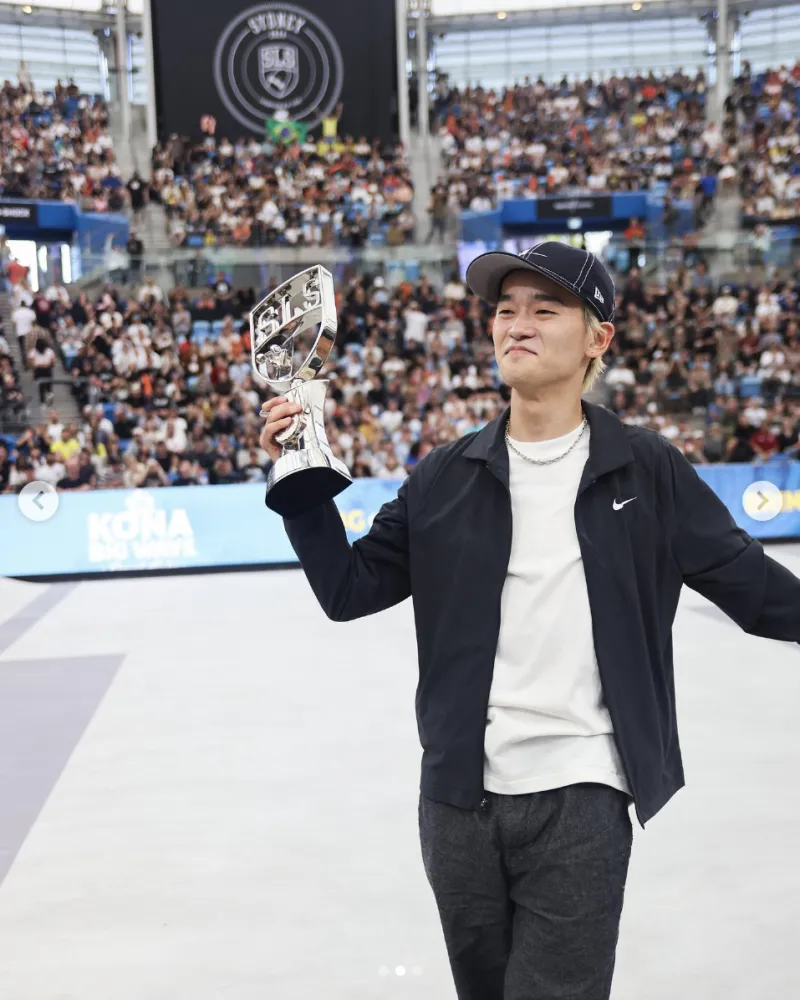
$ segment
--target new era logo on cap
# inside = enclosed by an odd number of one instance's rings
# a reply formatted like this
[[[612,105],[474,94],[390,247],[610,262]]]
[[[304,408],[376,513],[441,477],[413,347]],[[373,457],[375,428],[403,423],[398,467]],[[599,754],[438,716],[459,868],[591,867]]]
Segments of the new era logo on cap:
[[[604,323],[613,320],[615,305],[615,290],[613,280],[603,263],[591,252],[554,240],[536,244],[519,255],[503,251],[493,251],[478,256],[467,268],[467,283],[475,294],[492,304],[496,304],[505,278],[514,271],[525,270],[533,271],[557,283],[582,300]]]

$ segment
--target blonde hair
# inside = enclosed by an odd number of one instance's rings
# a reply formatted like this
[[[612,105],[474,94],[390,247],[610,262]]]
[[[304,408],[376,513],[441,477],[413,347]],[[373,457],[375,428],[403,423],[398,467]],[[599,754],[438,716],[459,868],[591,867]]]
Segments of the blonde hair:
[[[606,370],[606,365],[601,355],[591,359],[586,370],[582,386],[582,392],[589,392]],[[587,332],[591,334],[593,338],[602,333],[602,322],[594,311],[590,307],[584,306],[584,320]]]

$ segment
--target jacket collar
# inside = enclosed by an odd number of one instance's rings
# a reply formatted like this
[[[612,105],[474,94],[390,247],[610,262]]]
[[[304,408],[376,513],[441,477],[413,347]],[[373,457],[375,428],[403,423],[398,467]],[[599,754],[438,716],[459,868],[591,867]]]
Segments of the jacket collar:
[[[602,406],[582,400],[582,407],[590,428],[590,452],[579,487],[579,493],[598,477],[633,461],[633,454],[624,425],[617,416]],[[508,452],[505,442],[505,431],[510,414],[509,406],[502,415],[489,423],[475,436],[463,453],[465,458],[486,462],[491,471],[507,485],[509,480]]]

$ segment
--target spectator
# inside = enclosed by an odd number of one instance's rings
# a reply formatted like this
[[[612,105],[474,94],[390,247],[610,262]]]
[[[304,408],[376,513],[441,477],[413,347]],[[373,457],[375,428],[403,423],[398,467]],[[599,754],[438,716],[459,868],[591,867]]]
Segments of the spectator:
[[[58,482],[66,476],[66,467],[59,459],[57,454],[53,451],[39,452],[34,463],[34,474],[36,480],[47,482],[53,487],[57,487]]]
[[[60,492],[85,492],[92,488],[91,483],[87,481],[85,477],[81,475],[80,463],[77,457],[71,457],[65,462],[66,471],[65,475],[56,484],[56,489]]]
[[[436,236],[443,243],[446,237],[446,227],[448,214],[447,193],[445,185],[438,185],[432,188],[428,208],[428,212],[430,216],[430,230],[426,241],[430,243]]]
[[[77,438],[76,430],[72,424],[63,428],[60,439],[55,441],[51,444],[50,449],[66,466],[69,472],[69,460],[75,456],[80,450],[80,443]]]
[[[11,466],[8,449],[4,441],[0,440],[0,493],[5,492],[9,484],[10,478]]]
[[[128,280],[132,282],[137,282],[141,280],[142,266],[144,250],[144,246],[143,242],[135,230],[131,230],[125,248],[128,255],[129,263],[129,271]]]
[[[263,482],[270,466],[258,446],[258,411],[268,392],[250,377],[247,315],[257,294],[234,287],[229,277],[216,275],[208,287],[189,292],[178,285],[168,295],[149,280],[131,297],[112,287],[68,304],[60,292],[36,298],[34,309],[52,341],[67,351],[82,414],[79,426],[65,426],[54,416],[40,428],[29,427],[6,452],[4,490],[14,489],[30,475],[60,479],[58,466],[77,456],[79,469],[94,468],[94,488]],[[681,258],[674,273],[643,278],[637,270],[619,280],[616,337],[607,356],[608,378],[597,390],[602,401],[627,421],[659,432],[677,444],[690,461],[752,462],[797,454],[800,422],[800,343],[797,318],[800,273],[720,287],[704,268]],[[402,477],[433,447],[476,429],[501,412],[506,402],[487,335],[492,318],[486,306],[468,292],[457,272],[438,290],[429,279],[392,285],[384,276],[356,277],[338,287],[340,331],[325,371],[331,382],[325,419],[331,445],[356,476]],[[19,392],[15,371],[0,342],[0,380]],[[197,320],[223,321],[198,337]]]
[[[551,83],[526,77],[522,83],[499,90],[476,87],[449,90],[447,104],[441,108],[440,138],[444,171],[439,183],[446,185],[449,203],[457,208],[485,211],[499,200],[574,192],[595,193],[646,189],[655,182],[666,183],[670,199],[692,199],[703,177],[729,156],[730,140],[705,126],[705,79],[701,70],[693,78],[680,72],[668,76],[612,77],[607,80]]]
[[[723,459],[725,451],[725,445],[722,429],[718,423],[712,423],[705,434],[703,446],[703,456],[706,462],[712,464],[720,463]]]
[[[200,481],[198,477],[194,474],[194,468],[191,461],[185,459],[180,462],[178,476],[173,480],[173,485],[178,486],[186,486],[199,485]]]
[[[141,218],[141,215],[147,202],[148,186],[146,182],[141,178],[137,169],[126,186],[130,197],[130,205],[136,219]]]
[[[27,67],[21,62],[18,87],[6,80],[0,90],[0,193],[6,197],[72,201],[89,211],[120,211],[126,203],[108,125],[108,111],[104,101],[81,94],[73,84],[65,88],[59,83],[51,94],[36,91]]]
[[[414,221],[410,209],[414,193],[404,150],[349,137],[317,142],[310,137],[303,143],[248,140],[242,139],[235,143],[210,136],[201,144],[191,146],[174,139],[156,148],[150,196],[161,201],[168,215],[169,239],[174,246],[277,245],[304,246],[363,245],[369,237],[384,240],[413,235]]]
[[[168,476],[155,457],[147,458],[144,464],[144,471],[139,473],[138,480],[135,485],[142,488],[151,488],[171,485]]]
[[[749,442],[750,446],[755,453],[757,460],[762,461],[767,461],[779,452],[780,445],[778,436],[769,425],[767,421],[762,421],[757,429],[750,435]]]
[[[46,337],[38,336],[35,343],[28,356],[28,366],[32,371],[38,387],[40,403],[44,406],[52,404],[52,382],[53,372],[56,361],[56,356]]]
[[[26,367],[28,363],[27,341],[32,330],[37,321],[37,314],[29,305],[21,304],[12,312],[11,317],[19,344],[20,354]]]

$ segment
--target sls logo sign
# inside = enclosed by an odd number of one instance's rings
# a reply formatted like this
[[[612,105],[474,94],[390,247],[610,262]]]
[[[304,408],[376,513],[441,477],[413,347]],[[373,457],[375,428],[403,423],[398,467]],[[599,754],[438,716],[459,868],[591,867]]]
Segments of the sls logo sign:
[[[186,510],[182,508],[159,509],[153,495],[144,491],[133,494],[125,501],[124,510],[108,513],[89,513],[88,518],[88,559],[91,564],[105,564],[106,568],[155,568],[182,564],[184,560],[196,557],[195,535]]]
[[[332,33],[321,20],[301,7],[286,3],[263,3],[244,11],[228,24],[217,44],[214,56],[214,80],[222,102],[237,120],[255,132],[263,133],[265,120],[278,115],[313,127],[334,109],[340,97],[343,83],[343,61],[341,51]]]

